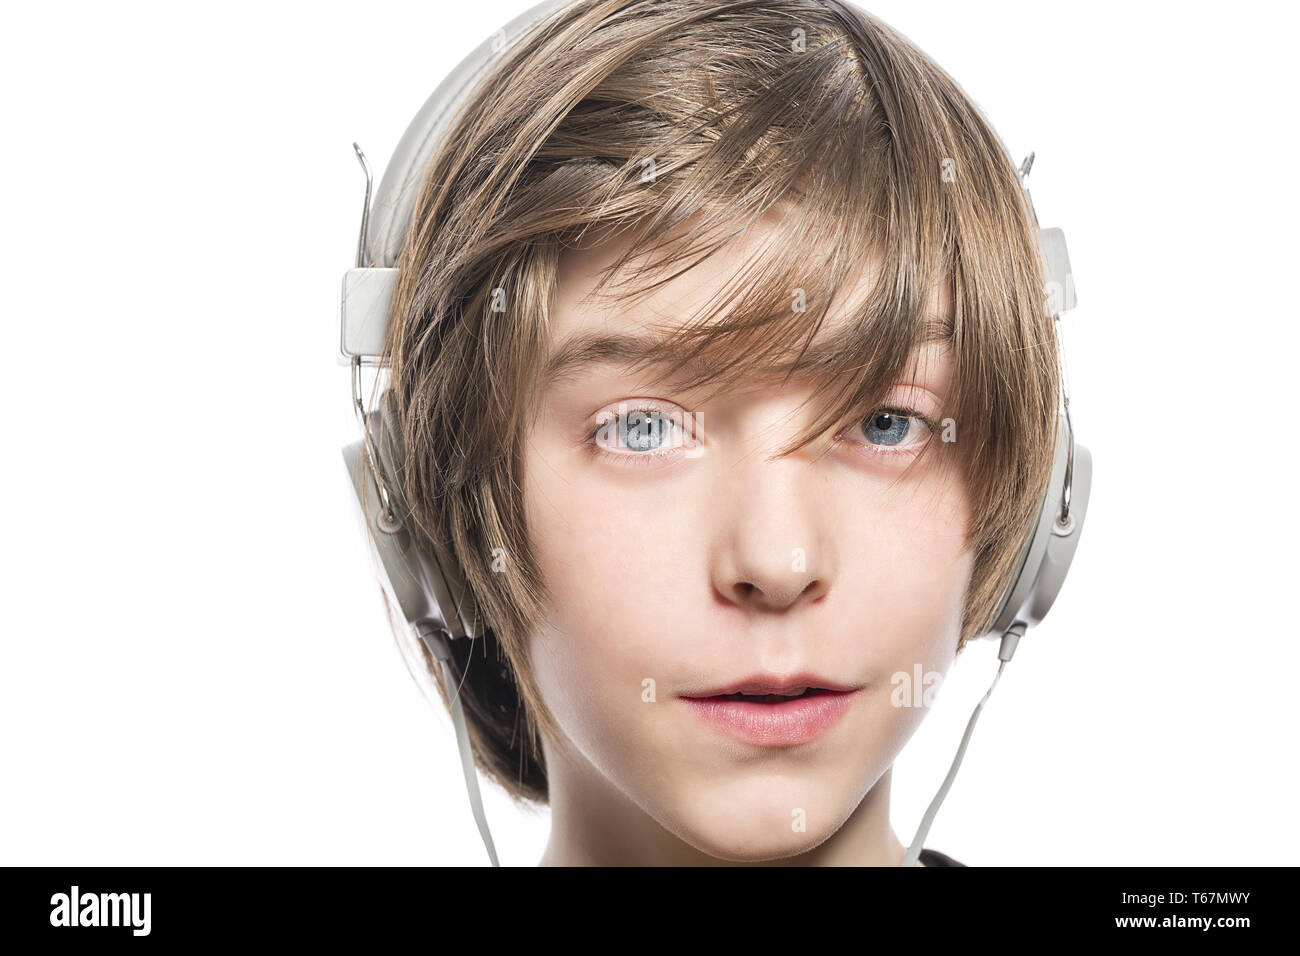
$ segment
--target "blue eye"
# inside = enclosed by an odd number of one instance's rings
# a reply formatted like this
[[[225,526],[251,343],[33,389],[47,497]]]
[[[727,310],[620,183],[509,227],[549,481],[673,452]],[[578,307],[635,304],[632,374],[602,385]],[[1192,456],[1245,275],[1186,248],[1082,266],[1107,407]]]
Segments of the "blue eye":
[[[658,412],[649,410],[634,410],[623,419],[620,426],[620,441],[623,446],[633,451],[657,451],[669,438],[669,432],[672,425],[671,420]]]
[[[862,432],[870,443],[882,445],[897,445],[903,442],[911,430],[913,417],[890,410],[875,411],[861,424]]]
[[[634,408],[630,412],[621,409],[618,414],[610,413],[602,415],[597,428],[586,440],[600,448],[623,454],[633,453],[633,457],[639,454],[653,453],[684,445],[691,445],[683,429],[683,423],[673,414],[650,408]]]

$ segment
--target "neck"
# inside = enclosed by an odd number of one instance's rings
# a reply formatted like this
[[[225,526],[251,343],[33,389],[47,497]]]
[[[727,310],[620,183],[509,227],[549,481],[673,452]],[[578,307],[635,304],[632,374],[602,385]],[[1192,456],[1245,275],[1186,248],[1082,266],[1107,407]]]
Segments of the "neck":
[[[793,856],[754,863],[735,863],[710,856],[671,833],[612,784],[585,759],[566,754],[544,741],[551,820],[550,836],[540,866],[898,866],[906,851],[889,824],[889,803],[892,769],[885,772],[841,827],[818,846]]]

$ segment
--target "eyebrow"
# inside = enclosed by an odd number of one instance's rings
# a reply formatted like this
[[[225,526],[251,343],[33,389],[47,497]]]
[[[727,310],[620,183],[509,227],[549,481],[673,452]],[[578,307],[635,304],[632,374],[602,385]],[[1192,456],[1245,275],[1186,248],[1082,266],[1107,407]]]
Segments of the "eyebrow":
[[[548,390],[592,366],[604,364],[630,365],[643,358],[649,350],[671,340],[674,334],[654,335],[643,332],[621,332],[613,333],[589,331],[576,333],[564,339],[548,360],[542,374],[543,389]],[[685,377],[700,379],[712,376],[719,367],[715,362],[703,356],[668,355],[656,364],[661,367],[672,366],[672,378]],[[951,340],[954,330],[952,318],[930,314],[919,345]],[[830,354],[833,350],[825,343],[811,345],[804,353],[803,361],[814,363]]]
[[[544,388],[550,389],[593,365],[608,364],[631,365],[653,348],[673,337],[630,332],[618,333],[582,332],[568,337],[550,357],[543,372]],[[700,355],[688,360],[683,356],[667,356],[657,363],[661,366],[674,365],[678,374],[694,374],[700,376],[711,375],[715,367]]]

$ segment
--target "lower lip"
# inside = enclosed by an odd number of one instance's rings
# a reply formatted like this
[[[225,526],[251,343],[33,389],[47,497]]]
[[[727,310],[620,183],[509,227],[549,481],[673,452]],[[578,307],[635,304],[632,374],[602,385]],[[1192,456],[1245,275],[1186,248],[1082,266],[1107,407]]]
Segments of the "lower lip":
[[[831,727],[847,712],[857,691],[836,692],[824,691],[819,693],[778,703],[751,702],[721,698],[683,698],[686,704],[705,722],[733,736],[756,745],[773,747],[798,745],[812,740]]]

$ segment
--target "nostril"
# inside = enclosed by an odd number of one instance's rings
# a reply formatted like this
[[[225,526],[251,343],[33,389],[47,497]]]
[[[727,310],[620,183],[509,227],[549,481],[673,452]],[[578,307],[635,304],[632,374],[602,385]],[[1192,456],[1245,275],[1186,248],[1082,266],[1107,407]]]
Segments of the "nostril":
[[[810,603],[822,599],[828,592],[828,588],[826,588],[820,578],[809,583],[802,591],[800,597],[809,599]]]

